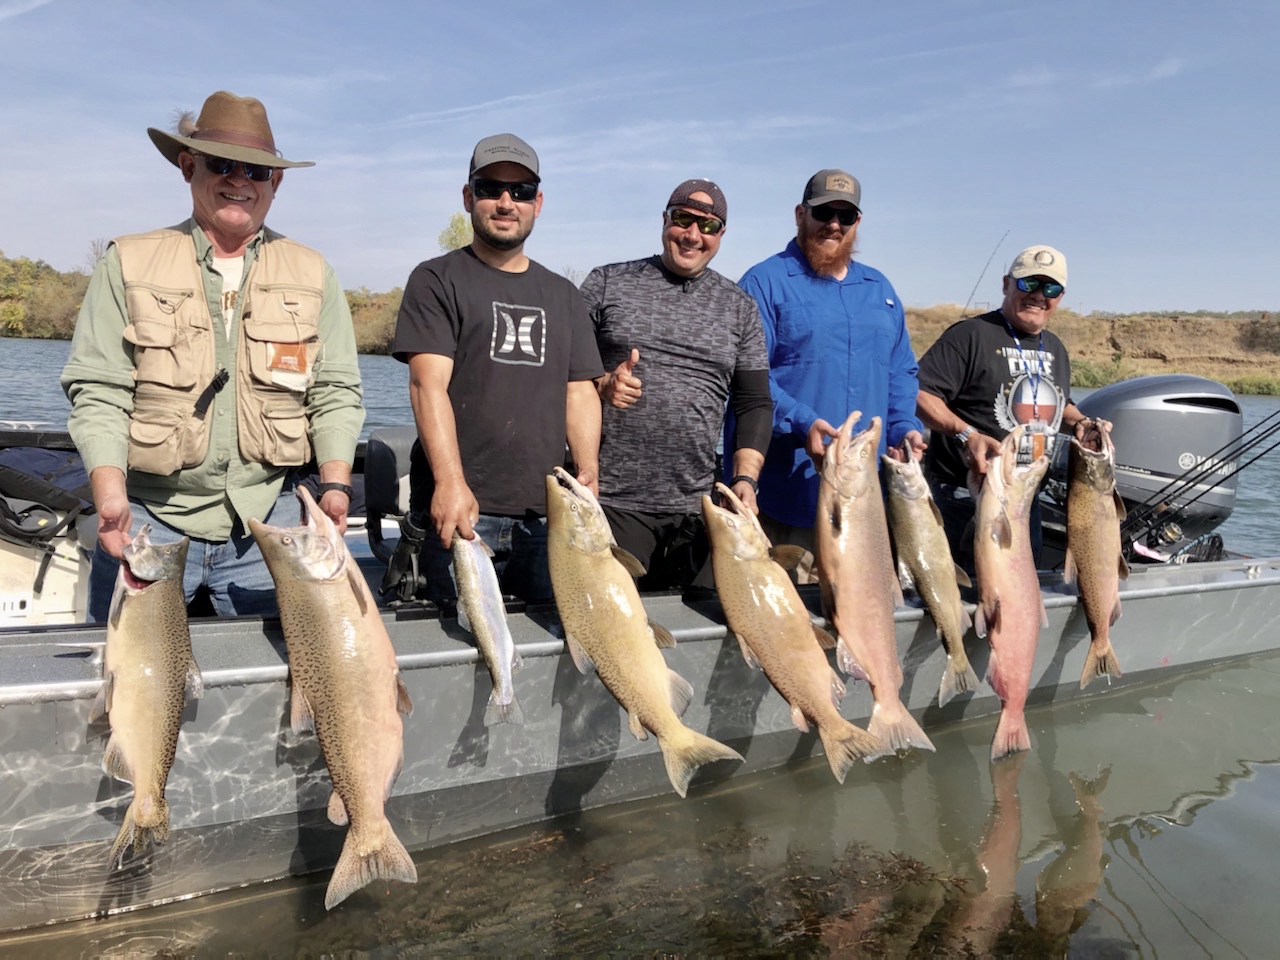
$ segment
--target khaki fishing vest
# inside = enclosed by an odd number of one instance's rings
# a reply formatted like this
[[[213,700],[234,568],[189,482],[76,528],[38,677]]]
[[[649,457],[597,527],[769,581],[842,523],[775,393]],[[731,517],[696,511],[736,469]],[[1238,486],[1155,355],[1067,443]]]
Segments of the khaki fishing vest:
[[[128,468],[162,476],[203,463],[210,443],[208,413],[218,388],[214,337],[224,336],[222,317],[211,317],[193,238],[188,229],[180,226],[115,239],[121,264],[128,320],[123,336],[134,346],[134,407],[130,419]],[[244,459],[279,466],[302,465],[312,458],[304,404],[306,389],[280,383],[280,372],[304,373],[309,384],[322,348],[317,324],[323,295],[324,260],[319,253],[267,229],[242,287],[244,294],[233,375],[239,446]]]

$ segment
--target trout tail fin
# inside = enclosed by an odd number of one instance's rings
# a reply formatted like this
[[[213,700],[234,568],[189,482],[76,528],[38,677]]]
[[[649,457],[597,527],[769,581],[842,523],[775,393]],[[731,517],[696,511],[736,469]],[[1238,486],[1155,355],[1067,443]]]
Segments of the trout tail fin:
[[[846,721],[842,726],[829,723],[819,724],[819,733],[831,770],[838,782],[843,783],[850,767],[855,760],[879,754],[883,749],[881,742],[874,736],[853,724]]]
[[[876,759],[913,748],[935,751],[935,747],[918,723],[902,703],[898,701],[887,707],[878,701],[873,708],[867,731],[883,744],[879,751],[863,758],[869,763]]]
[[[734,760],[743,761],[743,757],[735,750],[711,738],[682,726],[683,732],[659,738],[669,779],[679,796],[685,797],[692,777],[699,767],[716,760]]]
[[[959,693],[971,692],[977,689],[979,681],[966,655],[962,653],[955,655],[948,655],[947,664],[942,677],[938,697],[938,706],[944,706]]]
[[[136,794],[125,813],[124,820],[111,849],[109,857],[110,869],[114,871],[121,869],[127,858],[139,856],[166,842],[170,837],[169,810],[164,795]]]
[[[416,865],[385,819],[381,821],[382,841],[370,849],[367,837],[362,836],[354,829],[348,830],[338,862],[326,891],[325,902],[326,911],[331,909],[352,894],[374,880],[398,880],[409,883],[417,883]]]
[[[1083,690],[1093,679],[1104,676],[1119,678],[1122,674],[1113,648],[1108,640],[1105,647],[1100,650],[1091,645],[1087,654],[1081,677],[1080,685]]]

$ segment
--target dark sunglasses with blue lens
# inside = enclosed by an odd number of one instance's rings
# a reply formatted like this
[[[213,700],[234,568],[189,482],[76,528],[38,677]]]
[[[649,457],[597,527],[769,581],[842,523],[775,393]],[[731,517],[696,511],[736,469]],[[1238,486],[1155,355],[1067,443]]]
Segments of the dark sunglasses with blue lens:
[[[1033,293],[1039,290],[1046,299],[1055,299],[1061,296],[1065,290],[1064,284],[1038,277],[1016,278],[1015,283],[1018,290],[1024,293]]]
[[[237,167],[242,168],[244,176],[251,181],[264,182],[269,181],[276,168],[267,165],[243,162],[205,154],[193,153],[194,156],[202,157],[206,168],[210,173],[216,176],[226,176],[233,175]]]
[[[474,198],[482,200],[499,200],[503,193],[509,193],[513,201],[526,203],[535,201],[538,191],[538,183],[530,181],[514,182],[484,178],[473,178],[470,183]]]

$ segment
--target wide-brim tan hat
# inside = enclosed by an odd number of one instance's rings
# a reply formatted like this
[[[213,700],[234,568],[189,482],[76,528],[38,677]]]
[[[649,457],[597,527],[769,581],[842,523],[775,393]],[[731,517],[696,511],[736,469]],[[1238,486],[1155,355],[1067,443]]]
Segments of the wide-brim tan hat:
[[[148,128],[148,134],[161,153],[175,166],[179,165],[178,156],[184,149],[222,158],[280,168],[310,167],[316,165],[310,161],[293,161],[285,159],[276,148],[264,105],[259,100],[249,97],[240,97],[225,91],[218,91],[207,98],[199,115],[194,121],[185,113],[179,122],[177,135],[155,128]]]

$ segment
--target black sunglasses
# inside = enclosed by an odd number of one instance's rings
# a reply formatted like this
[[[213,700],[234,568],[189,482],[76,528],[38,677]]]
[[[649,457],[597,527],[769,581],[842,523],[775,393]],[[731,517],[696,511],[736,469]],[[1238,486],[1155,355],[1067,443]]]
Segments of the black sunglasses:
[[[702,235],[717,235],[722,231],[725,225],[723,221],[713,216],[702,216],[682,210],[670,209],[666,212],[673,225],[683,230],[696,223],[699,231]]]
[[[822,223],[828,223],[834,218],[838,219],[841,226],[846,227],[852,226],[858,219],[860,212],[857,207],[837,208],[829,203],[809,208],[809,212],[814,219]]]
[[[1064,284],[1035,277],[1016,278],[1015,283],[1018,290],[1024,293],[1031,293],[1040,290],[1046,299],[1055,299],[1064,293],[1065,289]]]
[[[497,200],[501,198],[504,192],[510,194],[512,200],[516,202],[532,202],[536,199],[538,191],[538,183],[530,181],[512,182],[493,179],[481,178],[471,180],[471,188],[475,198],[483,200]]]
[[[252,181],[261,182],[269,181],[276,168],[267,165],[243,162],[205,154],[194,154],[203,157],[206,169],[212,174],[218,176],[228,176],[233,174],[237,167],[241,167],[245,177]]]

